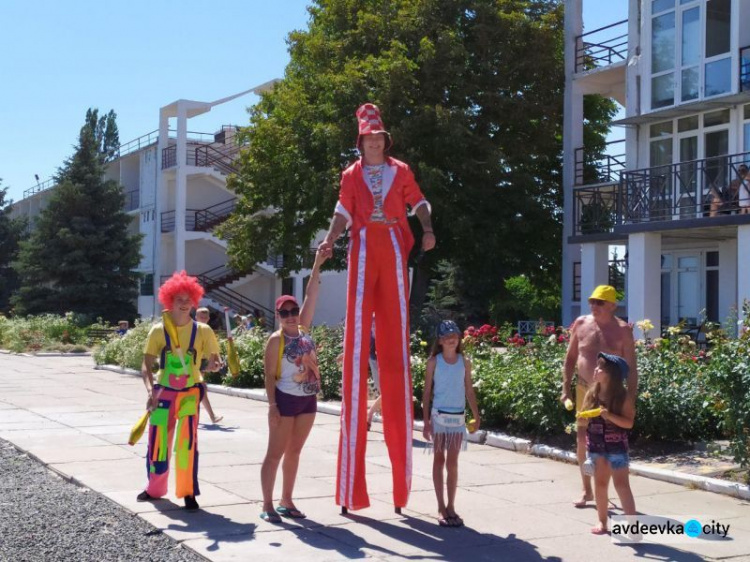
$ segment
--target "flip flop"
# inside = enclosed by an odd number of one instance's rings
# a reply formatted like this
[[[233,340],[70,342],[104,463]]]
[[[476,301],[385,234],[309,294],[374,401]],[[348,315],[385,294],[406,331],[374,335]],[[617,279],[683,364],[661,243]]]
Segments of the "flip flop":
[[[462,518],[456,514],[447,518],[453,521],[453,525],[452,526],[456,527],[460,527],[464,526],[464,522]]]
[[[265,511],[260,514],[260,518],[264,521],[269,523],[276,524],[281,523],[281,518],[278,513],[272,512],[265,512]]]
[[[608,535],[609,531],[606,529],[602,529],[602,528],[598,526],[596,527],[592,527],[590,531],[591,531],[592,534],[597,535]]]
[[[453,521],[451,518],[447,517],[442,517],[438,518],[438,523],[440,527],[453,527]]]
[[[583,499],[573,502],[573,506],[580,509],[588,506],[588,502],[594,501],[594,498],[590,499]]]
[[[294,519],[303,519],[307,516],[296,508],[289,508],[282,506],[278,506],[276,510],[278,514],[284,517]]]

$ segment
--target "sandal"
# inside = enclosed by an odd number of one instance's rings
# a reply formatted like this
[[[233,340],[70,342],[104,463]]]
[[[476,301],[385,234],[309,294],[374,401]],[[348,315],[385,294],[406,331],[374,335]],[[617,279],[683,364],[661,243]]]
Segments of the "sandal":
[[[302,519],[306,518],[306,515],[294,507],[290,508],[283,506],[278,506],[276,510],[278,514],[284,517],[294,519]]]
[[[264,521],[269,523],[276,524],[281,523],[281,518],[278,513],[272,511],[268,512],[265,511],[260,514],[260,518]]]

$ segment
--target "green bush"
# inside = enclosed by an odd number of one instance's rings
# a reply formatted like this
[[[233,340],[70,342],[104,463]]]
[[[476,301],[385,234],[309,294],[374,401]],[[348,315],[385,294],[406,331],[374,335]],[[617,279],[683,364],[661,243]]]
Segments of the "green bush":
[[[573,421],[573,415],[565,410],[559,401],[562,388],[562,364],[565,352],[565,344],[554,339],[540,338],[527,345],[511,345],[503,352],[482,353],[484,346],[480,346],[473,354],[473,381],[484,426],[536,434],[562,432],[567,424]]]
[[[321,378],[321,391],[324,400],[341,400],[342,371],[336,359],[343,351],[343,326],[315,326],[312,331],[311,335],[316,344]]]
[[[746,300],[743,306],[743,320],[740,324],[742,334],[737,338],[729,338],[719,330],[709,334],[712,347],[708,353],[709,359],[705,367],[706,378],[716,391],[711,398],[714,408],[718,413],[723,426],[731,439],[731,447],[735,460],[745,467],[750,466],[750,307]]]
[[[87,341],[87,333],[86,318],[69,312],[62,316],[47,314],[35,316],[7,318],[0,316],[0,347],[16,352],[32,351],[49,351],[60,349],[60,345],[85,345]]]
[[[264,388],[264,348],[269,334],[259,327],[255,327],[243,332],[234,338],[234,342],[240,361],[240,374],[233,378],[228,371],[222,382],[227,386],[246,388]],[[227,357],[227,341],[221,338],[220,346],[223,359]]]
[[[104,364],[115,365],[136,370],[140,370],[143,360],[143,352],[148,334],[154,322],[150,320],[137,320],[133,326],[122,336],[115,336],[97,346],[94,351],[93,356],[95,363],[99,365]]]
[[[706,375],[706,353],[697,349],[695,342],[680,333],[680,329],[670,328],[666,337],[658,339],[651,343],[637,342],[637,351],[639,378],[639,390],[637,398],[634,434],[657,439],[689,442],[714,439],[721,436],[720,416],[716,407],[717,390]]]
[[[697,441],[731,435],[735,457],[745,465],[750,464],[750,359],[750,330],[739,338],[729,338],[719,332],[712,332],[710,351],[701,351],[675,327],[663,338],[650,342],[638,342],[637,352],[640,380],[633,435],[662,440]],[[559,400],[562,383],[562,367],[568,340],[567,334],[560,328],[543,328],[531,342],[484,327],[465,337],[467,355],[473,362],[473,379],[484,427],[538,435],[562,433],[574,420],[574,414],[565,410]],[[235,337],[241,368],[239,376],[212,374],[206,380],[236,387],[259,388],[264,387],[263,352],[269,334],[258,327]],[[316,342],[321,373],[323,400],[341,400],[341,370],[336,359],[342,352],[343,326],[313,328],[312,336]],[[94,357],[98,364],[109,363],[139,369],[142,359],[142,350],[152,322],[138,322],[123,338],[114,338],[96,349]],[[424,372],[430,344],[416,331],[410,341],[415,415],[419,418],[424,382]],[[0,339],[6,347],[13,336],[12,321],[0,317]],[[56,321],[48,318],[42,324],[54,324],[58,335],[62,333]],[[492,346],[504,339],[507,347],[501,350]],[[222,354],[226,357],[226,341],[220,340]]]

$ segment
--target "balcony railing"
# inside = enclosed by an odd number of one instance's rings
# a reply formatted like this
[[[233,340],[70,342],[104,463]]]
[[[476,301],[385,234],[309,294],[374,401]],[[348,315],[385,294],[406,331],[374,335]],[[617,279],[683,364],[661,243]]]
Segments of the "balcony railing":
[[[39,183],[23,191],[23,197],[24,199],[33,195],[47,190],[57,185],[57,182],[55,178],[51,178],[43,182]]]
[[[173,232],[175,229],[176,213],[173,209],[172,211],[166,211],[161,213],[161,231],[164,233]],[[199,209],[186,209],[185,222],[185,231],[196,231],[196,213],[200,211]]]
[[[703,218],[710,218],[737,213],[741,207],[750,205],[750,194],[744,190],[742,178],[746,177],[745,183],[750,189],[750,174],[746,175],[750,152],[746,152],[638,170],[622,172],[620,183],[611,185],[577,188],[574,192],[574,235],[582,235],[613,232],[614,228],[621,225]]]
[[[185,220],[185,227],[187,231],[199,231],[206,232],[224,221],[232,212],[236,205],[236,198],[232,198],[203,209],[186,209]],[[165,233],[174,231],[175,227],[175,210],[161,212],[161,218],[162,224],[161,231]]]
[[[626,156],[624,152],[624,148],[625,139],[620,140],[614,141],[606,143],[604,153],[599,158],[593,159],[587,159],[587,155],[583,147],[579,147],[575,151],[575,186],[602,183],[610,183],[619,181],[621,172],[626,168]]]
[[[312,269],[315,259],[317,248],[311,246],[308,253],[302,256],[300,265],[302,269]],[[275,255],[269,254],[266,264],[276,269],[280,269],[284,267],[287,261],[284,255]]]
[[[196,230],[205,232],[224,221],[233,211],[236,205],[237,198],[232,198],[195,212],[195,218],[194,222]]]
[[[625,292],[625,279],[627,272],[627,259],[610,259],[608,265],[608,284],[613,287],[618,291]],[[581,302],[581,290],[582,284],[581,279],[582,275],[581,270],[581,261],[573,262],[573,302]]]
[[[124,203],[124,210],[127,212],[135,210],[139,208],[139,190],[135,189],[127,192],[124,195],[125,200]]]
[[[579,72],[607,66],[626,59],[628,43],[628,20],[626,19],[604,27],[588,32],[576,37],[576,62],[575,71]]]
[[[595,234],[612,232],[615,226],[620,224],[621,211],[620,202],[621,181],[617,183],[602,186],[578,188],[574,192],[574,235],[581,235]]]
[[[741,49],[740,50],[740,91],[750,91],[750,45]]]

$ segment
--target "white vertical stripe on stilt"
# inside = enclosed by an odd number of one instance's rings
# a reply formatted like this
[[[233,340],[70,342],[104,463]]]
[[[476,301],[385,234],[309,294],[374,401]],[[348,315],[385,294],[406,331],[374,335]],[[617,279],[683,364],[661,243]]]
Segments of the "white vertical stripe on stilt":
[[[404,273],[404,263],[400,245],[393,228],[389,228],[395,256],[397,284],[398,288],[401,325],[403,372],[403,382],[405,406],[406,433],[405,437],[406,455],[405,478],[407,482],[407,500],[410,491],[412,470],[412,406],[410,398],[411,388],[409,377],[409,337],[407,323],[407,308],[406,285]]]
[[[347,418],[348,412],[346,402],[343,398],[347,393],[350,383],[347,382],[347,377],[342,375],[342,396],[340,421],[341,441],[339,475],[339,480],[338,499],[340,505],[346,506],[346,492],[348,485],[347,475],[348,455],[348,439]],[[347,251],[347,264],[351,267],[351,259],[353,244],[354,241],[350,240]],[[348,298],[351,288],[351,275],[347,274],[347,307],[349,303]],[[344,331],[344,337],[346,340],[347,328],[349,321],[349,315],[347,309]],[[346,362],[341,367],[346,369]],[[357,281],[355,277],[355,287]]]
[[[356,450],[358,437],[359,403],[361,380],[361,367],[362,359],[361,355],[363,320],[363,305],[365,285],[366,253],[366,228],[361,228],[359,239],[359,252],[357,266],[357,278],[354,323],[353,366],[351,396],[351,406],[350,415],[351,425],[347,443],[348,449],[347,456],[349,460],[347,467],[347,475],[346,506],[352,507],[353,489],[357,465]]]

